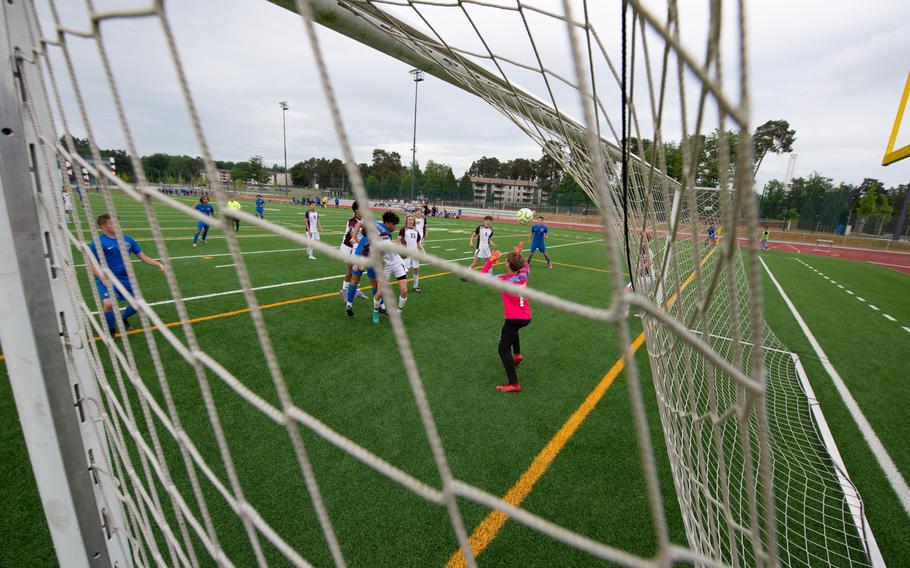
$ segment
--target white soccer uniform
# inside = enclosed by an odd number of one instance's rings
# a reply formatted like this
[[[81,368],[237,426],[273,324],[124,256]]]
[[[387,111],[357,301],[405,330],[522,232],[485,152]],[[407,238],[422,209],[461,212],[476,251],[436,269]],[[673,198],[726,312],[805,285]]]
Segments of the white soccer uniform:
[[[423,217],[415,217],[415,227],[419,233],[422,240],[426,240],[426,219]]]
[[[71,196],[68,192],[63,192],[63,202],[65,211],[70,212],[74,209],[73,204]]]
[[[354,254],[354,248],[359,240],[361,230],[357,230],[357,234],[351,234],[354,228],[360,220],[355,216],[347,220],[345,231],[342,242],[339,247],[341,251],[347,254]]]
[[[480,225],[475,230],[475,234],[477,238],[476,248],[474,256],[482,259],[491,257],[490,240],[492,237],[494,230],[492,227],[487,227]]]
[[[317,211],[307,211],[305,217],[307,223],[307,227],[308,233],[311,239],[316,240],[321,240],[318,229],[318,217],[319,215]]]
[[[404,241],[407,248],[413,250],[418,250],[418,245],[422,240],[422,236],[418,229],[405,227],[400,230],[399,237]],[[404,261],[406,268],[419,268],[420,264],[419,259],[413,257],[409,257]]]
[[[383,274],[386,281],[392,276],[399,280],[406,277],[407,271],[404,261],[398,253],[393,251],[383,252]],[[380,236],[380,240],[386,240],[391,241],[391,235],[385,234]]]

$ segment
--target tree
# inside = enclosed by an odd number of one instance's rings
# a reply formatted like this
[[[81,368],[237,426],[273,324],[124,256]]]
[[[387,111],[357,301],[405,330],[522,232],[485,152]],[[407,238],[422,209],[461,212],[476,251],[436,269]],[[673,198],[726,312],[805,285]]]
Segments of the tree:
[[[365,183],[365,188],[367,192],[368,196],[373,197],[379,196],[382,188],[381,183],[377,178],[377,177],[371,174],[366,178]]]
[[[704,139],[703,149],[704,155],[700,154],[696,171],[696,183],[701,186],[716,187],[720,184],[721,174],[720,168],[721,154],[721,132],[716,129]],[[725,138],[727,150],[726,162],[728,183],[732,183],[735,173],[738,139],[738,134],[735,130],[726,131]],[[701,144],[696,144],[696,147],[701,147]]]
[[[753,135],[753,160],[754,164],[753,175],[754,179],[763,160],[769,152],[774,154],[789,153],[793,151],[792,145],[795,141],[795,130],[791,129],[789,123],[785,120],[770,120],[757,127]]]
[[[502,166],[498,158],[482,156],[479,160],[475,160],[468,169],[468,174],[474,176],[493,178],[502,177]]]
[[[539,185],[543,192],[551,192],[557,187],[563,176],[563,171],[562,164],[560,160],[564,160],[566,153],[565,148],[561,143],[551,140],[545,143],[543,148],[541,157],[536,164],[536,174]]]
[[[469,200],[473,199],[473,195],[474,187],[467,172],[458,182],[457,195],[457,199],[464,200]]]
[[[402,167],[400,155],[396,152],[389,153],[383,149],[374,149],[372,154],[373,162],[372,160],[371,174],[376,177],[381,181],[385,179],[393,171],[400,175]]]

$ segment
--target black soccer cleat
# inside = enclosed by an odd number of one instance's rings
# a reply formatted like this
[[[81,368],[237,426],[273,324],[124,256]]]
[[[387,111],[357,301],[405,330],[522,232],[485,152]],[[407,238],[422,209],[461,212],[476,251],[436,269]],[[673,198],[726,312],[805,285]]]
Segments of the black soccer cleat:
[[[354,314],[352,305],[348,304],[345,309],[346,309],[347,315],[352,317]]]

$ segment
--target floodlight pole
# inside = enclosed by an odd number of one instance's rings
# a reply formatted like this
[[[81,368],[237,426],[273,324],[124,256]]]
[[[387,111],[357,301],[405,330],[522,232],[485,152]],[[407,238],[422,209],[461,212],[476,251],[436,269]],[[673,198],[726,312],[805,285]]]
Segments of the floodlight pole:
[[[285,170],[284,175],[285,181],[284,186],[286,196],[289,194],[288,185],[287,151],[286,138],[286,111],[289,109],[287,101],[280,101],[279,104],[282,111],[283,135],[284,157],[284,168]]]
[[[411,196],[411,201],[415,200],[416,172],[416,136],[417,114],[417,105],[418,83],[424,80],[422,71],[418,69],[413,69],[408,72],[413,76],[415,84],[414,111],[413,131],[412,152],[412,165]]]

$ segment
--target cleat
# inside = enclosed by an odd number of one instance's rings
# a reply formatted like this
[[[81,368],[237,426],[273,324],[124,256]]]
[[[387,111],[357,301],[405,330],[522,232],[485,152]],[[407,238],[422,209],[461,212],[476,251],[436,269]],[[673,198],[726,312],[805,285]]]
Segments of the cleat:
[[[414,287],[413,290],[414,292],[419,293],[423,290],[420,289],[420,287]]]
[[[313,256],[309,256],[309,258],[308,256],[309,260],[314,260],[317,258]]]
[[[547,264],[547,268],[550,269],[552,269],[552,262],[548,262]]]
[[[385,306],[380,306],[380,308],[378,308],[378,310],[375,309],[373,310],[379,314],[386,315],[388,315]]]
[[[379,311],[378,310],[374,310],[373,312],[372,321],[374,324],[378,324],[380,321],[379,315]]]
[[[197,247],[198,246],[197,243],[193,243],[192,245],[193,247]]]
[[[523,361],[523,356],[520,354],[516,354],[513,359],[513,362],[516,367]]]
[[[131,324],[128,321],[124,320],[123,325],[124,323],[124,328],[126,331],[130,331],[134,329],[133,328]]]
[[[356,292],[355,296],[358,298],[365,299],[367,299],[367,297],[362,291],[358,289]]]
[[[504,393],[509,392],[520,392],[521,390],[520,384],[517,383],[513,384],[508,384],[495,386],[497,390]]]
[[[345,309],[348,316],[352,316],[354,315],[353,308],[351,304],[347,304]]]

